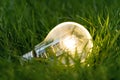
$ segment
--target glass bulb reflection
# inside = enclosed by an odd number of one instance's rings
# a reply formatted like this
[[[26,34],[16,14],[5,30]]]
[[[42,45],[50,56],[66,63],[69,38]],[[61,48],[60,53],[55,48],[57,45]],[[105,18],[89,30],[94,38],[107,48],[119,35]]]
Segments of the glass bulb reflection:
[[[58,25],[50,31],[44,40],[44,41],[39,44],[35,46],[34,50],[31,51],[23,55],[23,58],[28,59],[30,59],[34,57],[44,57],[46,58],[50,56],[48,56],[50,51],[53,53],[55,53],[55,55],[59,57],[59,56],[65,52],[69,52],[70,55],[74,57],[76,52],[77,52],[77,53],[81,59],[82,63],[84,61],[91,51],[93,46],[92,38],[90,34],[86,28],[85,28],[81,25],[77,23],[73,22],[64,22]]]

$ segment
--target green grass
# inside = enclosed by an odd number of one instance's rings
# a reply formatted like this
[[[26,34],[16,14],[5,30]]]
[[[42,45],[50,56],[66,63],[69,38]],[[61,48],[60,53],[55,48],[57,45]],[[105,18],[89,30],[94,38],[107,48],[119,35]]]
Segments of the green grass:
[[[0,0],[0,80],[119,80],[120,78],[120,23],[120,1],[118,0]],[[42,41],[46,36],[51,29],[58,24],[65,21],[74,21],[79,23],[85,26],[90,32],[93,38],[94,45],[93,50],[91,55],[86,61],[83,65],[83,62],[82,64],[76,61],[74,66],[64,65],[60,64],[58,60],[56,60],[52,62],[48,59],[42,59],[42,61],[32,60],[28,62],[21,64],[20,56],[34,48],[34,46]],[[89,63],[89,67],[87,66]]]

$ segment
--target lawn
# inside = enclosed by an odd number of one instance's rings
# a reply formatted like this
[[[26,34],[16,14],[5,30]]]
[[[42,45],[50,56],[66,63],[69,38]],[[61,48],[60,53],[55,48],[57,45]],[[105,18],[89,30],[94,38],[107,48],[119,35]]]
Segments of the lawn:
[[[119,80],[120,78],[120,0],[0,0],[0,80]],[[33,60],[26,62],[25,62],[21,60],[21,56],[34,48],[34,46],[43,41],[46,36],[52,28],[56,26],[58,24],[65,21],[73,21],[81,24],[87,28],[91,35],[92,35],[93,39],[94,46],[90,56],[89,56],[83,64],[78,61],[75,62],[74,66],[66,65],[60,63],[58,59],[53,60],[55,61],[51,61],[48,59],[44,59],[40,58],[40,60],[33,59]]]

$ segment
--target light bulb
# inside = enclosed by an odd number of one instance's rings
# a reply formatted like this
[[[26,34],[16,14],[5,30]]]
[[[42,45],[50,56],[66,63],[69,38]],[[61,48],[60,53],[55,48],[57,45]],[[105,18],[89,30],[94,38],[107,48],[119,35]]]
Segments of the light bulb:
[[[50,56],[48,56],[50,51],[55,54],[55,56],[59,57],[61,55],[65,53],[63,52],[68,52],[73,58],[75,57],[75,53],[77,53],[79,56],[81,60],[81,62],[84,62],[87,56],[89,56],[90,51],[91,52],[93,45],[92,38],[90,34],[87,29],[83,26],[75,22],[64,22],[59,24],[51,30],[46,37],[42,42],[35,46],[34,50],[31,51],[27,53],[22,56],[25,59],[30,59],[34,57],[42,57],[46,58]]]

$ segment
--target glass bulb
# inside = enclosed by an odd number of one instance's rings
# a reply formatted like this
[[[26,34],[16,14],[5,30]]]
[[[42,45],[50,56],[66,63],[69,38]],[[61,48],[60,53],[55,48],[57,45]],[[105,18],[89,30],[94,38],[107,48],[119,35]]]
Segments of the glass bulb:
[[[75,22],[64,22],[59,24],[51,30],[43,41],[39,44],[35,46],[34,50],[31,51],[23,55],[22,57],[26,59],[30,59],[34,57],[42,57],[46,58],[50,56],[49,51],[51,54],[51,52],[55,54],[55,56],[59,56],[58,57],[65,52],[67,52],[74,58],[76,53],[78,54],[81,60],[81,62],[85,61],[86,57],[89,56],[90,51],[91,52],[93,45],[92,38],[90,34],[86,28],[79,24]]]

